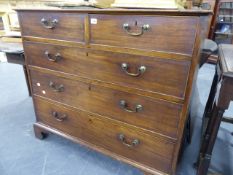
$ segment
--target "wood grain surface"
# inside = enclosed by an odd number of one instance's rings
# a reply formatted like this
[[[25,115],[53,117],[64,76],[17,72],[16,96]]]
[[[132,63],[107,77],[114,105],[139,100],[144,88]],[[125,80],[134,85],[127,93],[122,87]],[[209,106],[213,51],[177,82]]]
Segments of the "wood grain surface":
[[[175,138],[177,137],[177,128],[179,121],[182,105],[175,104],[160,100],[153,99],[140,96],[136,95],[132,93],[128,93],[107,88],[100,86],[82,82],[83,81],[74,81],[70,79],[60,77],[47,74],[37,71],[30,71],[32,79],[33,93],[37,95],[45,97],[80,109],[88,111],[102,115],[134,125],[143,128],[163,134],[170,137]],[[135,110],[136,105],[142,105],[142,110],[135,112],[128,112],[123,109],[120,105],[120,100],[124,100],[127,104],[127,109],[131,110]],[[64,87],[64,92],[57,92],[49,86],[50,82],[53,82],[56,86],[63,85]]]
[[[94,14],[90,16],[90,21],[95,20],[98,22],[95,24],[90,23],[90,43],[102,45],[119,46],[119,47],[134,48],[145,50],[154,50],[159,51],[179,53],[183,54],[192,55],[194,44],[195,37],[196,33],[197,20],[198,18],[177,17],[155,16],[151,16],[133,15],[135,16],[127,15],[104,15]],[[132,36],[126,32],[123,28],[123,24],[128,24],[131,29],[129,29],[129,33],[140,33],[143,25],[150,25],[149,29],[139,36]]]
[[[41,12],[33,13],[29,12],[25,12],[23,13],[19,13],[19,19],[21,23],[22,33],[22,35],[26,36],[30,36],[46,38],[62,40],[65,40],[77,42],[84,42],[84,22],[85,14],[79,14],[61,13],[47,12],[45,13]],[[54,19],[58,20],[58,21],[54,28],[52,29],[45,28],[41,22],[43,18],[49,22],[53,21]]]
[[[162,139],[155,136],[153,134],[149,135],[142,132],[138,130],[133,127],[130,127],[121,123],[106,119],[101,118],[97,115],[90,114],[79,110],[74,110],[58,104],[56,103],[51,103],[36,97],[34,101],[35,106],[37,115],[38,122],[46,124],[67,134],[71,135],[105,149],[113,152],[137,162],[148,165],[154,168],[164,172],[169,173],[172,159],[172,153],[174,148],[174,144],[168,139],[164,138]],[[121,140],[118,139],[119,134],[124,134],[127,143],[131,143],[135,139],[139,139],[139,144],[133,147],[129,147],[123,144]],[[51,113],[56,112],[60,115],[67,115],[67,118],[62,122],[57,121]]]
[[[31,42],[25,42],[24,47],[29,56],[28,64],[49,69],[77,75],[79,76],[102,81],[109,82],[119,85],[151,92],[156,92],[173,96],[184,98],[184,94],[187,82],[190,65],[190,61],[182,60],[178,61],[167,59],[163,59],[154,57],[138,56],[127,54],[120,54],[112,52],[107,52],[81,49],[74,47],[65,47],[57,45],[33,43]],[[133,77],[127,74],[121,67],[123,63],[128,64],[128,73],[138,73],[138,69],[142,66],[146,66],[146,71],[137,77]],[[52,60],[58,53],[62,58],[54,62],[49,61],[45,52],[49,53]]]

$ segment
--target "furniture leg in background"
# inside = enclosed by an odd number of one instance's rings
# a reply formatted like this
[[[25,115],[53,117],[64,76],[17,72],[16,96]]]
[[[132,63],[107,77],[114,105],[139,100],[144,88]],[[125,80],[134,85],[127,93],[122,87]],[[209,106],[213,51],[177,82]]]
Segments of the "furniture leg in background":
[[[207,117],[207,128],[203,137],[199,157],[198,164],[197,175],[206,175],[211,161],[212,153],[217,136],[220,125],[222,121],[230,123],[233,123],[232,119],[223,117],[224,112],[229,108],[229,104],[233,99],[233,63],[232,59],[233,51],[233,45],[228,45],[224,44],[219,46],[219,61],[216,68],[216,72],[211,89],[208,101],[205,109],[204,118],[205,120]]]

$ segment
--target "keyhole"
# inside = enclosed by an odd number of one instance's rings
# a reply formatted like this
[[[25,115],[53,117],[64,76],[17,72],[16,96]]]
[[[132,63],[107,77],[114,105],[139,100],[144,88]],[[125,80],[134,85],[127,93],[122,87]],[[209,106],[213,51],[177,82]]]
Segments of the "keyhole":
[[[89,119],[89,122],[92,123],[93,123],[92,119]]]
[[[135,26],[137,26],[137,21],[135,21]]]
[[[91,91],[91,87],[92,89],[91,84],[89,84],[88,89],[90,91]]]

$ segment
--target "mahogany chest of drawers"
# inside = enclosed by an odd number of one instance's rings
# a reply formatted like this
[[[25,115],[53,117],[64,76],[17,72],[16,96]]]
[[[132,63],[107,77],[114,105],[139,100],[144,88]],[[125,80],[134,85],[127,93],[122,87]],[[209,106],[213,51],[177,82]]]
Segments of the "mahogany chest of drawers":
[[[206,11],[182,11],[171,10],[167,11],[151,10],[95,9],[87,10],[24,10],[20,9],[18,12],[22,33],[28,72],[29,72],[34,104],[36,115],[36,121],[34,128],[36,137],[43,138],[48,132],[57,134],[67,138],[137,167],[146,173],[155,174],[175,174],[176,167],[189,107],[192,89],[195,80],[198,64],[201,41],[204,36],[204,23],[210,13]]]

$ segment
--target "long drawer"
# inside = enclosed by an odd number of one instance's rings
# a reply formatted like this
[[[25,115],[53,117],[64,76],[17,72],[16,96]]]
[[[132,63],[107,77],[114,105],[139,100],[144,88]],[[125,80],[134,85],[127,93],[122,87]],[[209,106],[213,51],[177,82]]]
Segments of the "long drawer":
[[[24,36],[29,36],[47,38],[52,39],[65,40],[79,42],[84,42],[84,22],[85,14],[66,13],[52,12],[39,12],[35,13],[31,12],[22,12],[24,13],[19,13],[19,18],[21,22],[22,34]]]
[[[126,54],[118,54],[110,52],[96,51],[91,50],[85,51],[78,48],[55,45],[28,42],[24,42],[24,46],[28,59],[28,64],[41,67],[64,72],[74,74],[92,79],[95,79],[120,85],[143,90],[144,91],[151,91],[178,97],[180,98],[184,98],[184,94],[187,82],[187,79],[191,62],[187,60],[173,60],[142,56],[138,56]]]
[[[129,15],[118,15],[90,14],[90,43],[93,44],[113,46],[146,50],[152,50],[157,51],[178,53],[183,54],[192,55],[196,36],[198,17],[194,17],[176,16],[171,17],[171,16],[157,16]]]
[[[148,134],[143,132],[142,131],[121,123],[107,119],[104,119],[92,114],[87,113],[79,110],[75,110],[55,103],[48,102],[35,96],[34,101],[37,117],[37,121],[54,128],[67,134],[78,138],[87,142],[95,145],[110,151],[115,154],[122,156],[126,158],[160,171],[167,173],[171,173],[171,165],[175,143],[172,142],[168,139],[162,137],[158,137],[152,134]]]
[[[162,100],[149,98],[133,94],[115,90],[101,86],[92,84],[80,81],[76,81],[66,78],[59,77],[54,75],[31,70],[30,72],[32,80],[33,93],[37,95],[45,97],[71,106],[102,115],[134,125],[143,128],[163,134],[170,137],[177,138],[177,130],[180,118],[181,113],[182,105],[168,102]]]

